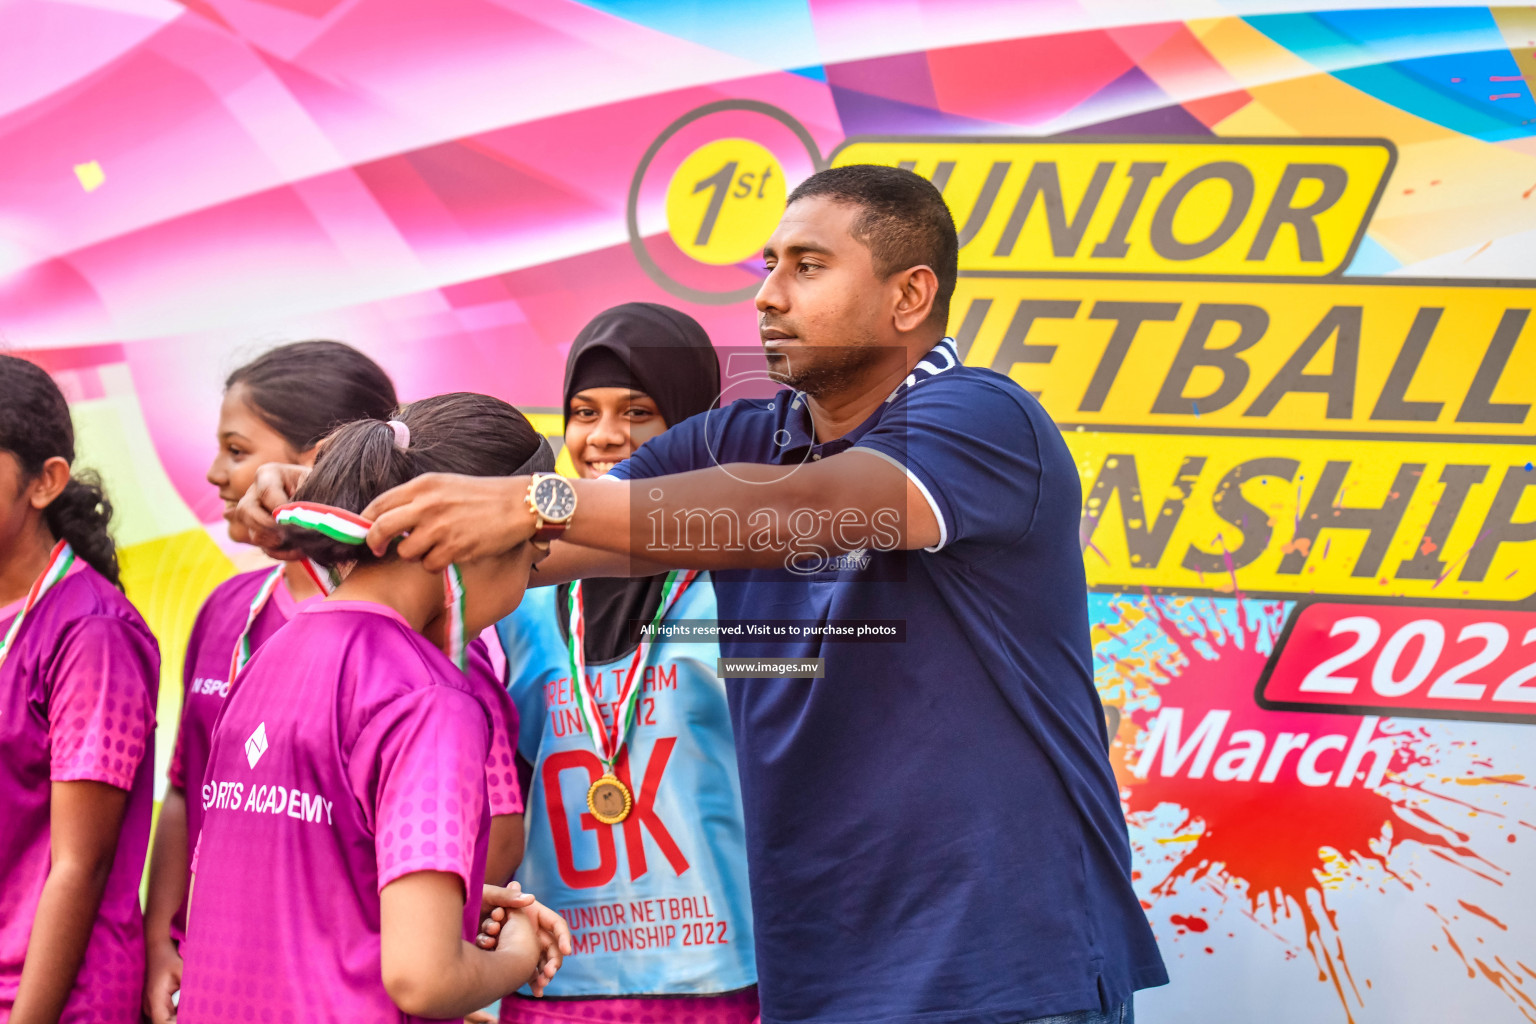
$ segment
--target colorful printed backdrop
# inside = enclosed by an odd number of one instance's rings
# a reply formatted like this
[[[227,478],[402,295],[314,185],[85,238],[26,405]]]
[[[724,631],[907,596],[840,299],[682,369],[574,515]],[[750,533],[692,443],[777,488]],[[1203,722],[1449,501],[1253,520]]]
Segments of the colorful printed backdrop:
[[[553,412],[566,346],[588,316],[622,300],[668,301],[694,314],[720,345],[753,345],[757,251],[791,186],[817,167],[860,160],[907,165],[941,186],[962,230],[962,273],[952,326],[968,361],[1010,372],[1057,416],[1080,463],[1097,658],[1143,897],[1175,981],[1139,1000],[1145,1021],[1536,1021],[1536,325],[1536,101],[1536,16],[1531,9],[1182,0],[1147,5],[1108,0],[770,0],[749,4],[621,0],[14,0],[0,7],[0,344],[50,368],[74,404],[85,461],[103,470],[117,504],[127,581],[167,652],[159,757],[164,761],[179,702],[179,651],[201,596],[250,556],[225,540],[216,497],[204,480],[223,375],[265,346],[308,337],[340,337],[377,356],[410,398],[451,389],[489,390],[532,411]]]

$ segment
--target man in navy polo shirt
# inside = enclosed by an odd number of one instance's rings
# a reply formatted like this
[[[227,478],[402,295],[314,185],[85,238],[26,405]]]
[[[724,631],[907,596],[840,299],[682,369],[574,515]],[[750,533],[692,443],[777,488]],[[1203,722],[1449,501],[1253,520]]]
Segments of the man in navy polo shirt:
[[[1081,496],[1077,471],[1059,432],[1035,399],[1006,376],[961,364],[944,330],[957,274],[957,236],[941,195],[925,180],[905,170],[860,165],[819,172],[796,189],[764,254],[768,274],[756,299],[769,366],[790,386],[771,400],[742,400],[677,425],[647,443],[606,480],[550,484],[537,494],[528,481],[423,477],[383,497],[363,514],[377,521],[369,542],[378,550],[406,530],[398,551],[433,568],[511,548],[539,534],[561,538],[535,575],[542,582],[672,567],[713,569],[721,619],[904,621],[904,643],[722,640],[722,654],[825,658],[824,678],[733,679],[729,689],[744,798],[763,1021],[912,1024],[1130,1021],[1133,991],[1167,982],[1165,970],[1131,883],[1128,841],[1092,675],[1085,578],[1077,537]]]

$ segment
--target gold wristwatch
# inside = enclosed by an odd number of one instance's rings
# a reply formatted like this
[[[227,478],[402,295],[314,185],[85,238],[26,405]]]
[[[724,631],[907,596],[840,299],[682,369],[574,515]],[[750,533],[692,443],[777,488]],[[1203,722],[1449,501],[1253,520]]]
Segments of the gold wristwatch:
[[[577,495],[569,479],[555,473],[536,473],[531,477],[525,503],[536,518],[536,529],[531,541],[537,546],[547,549],[551,541],[561,536],[573,517],[577,502]]]

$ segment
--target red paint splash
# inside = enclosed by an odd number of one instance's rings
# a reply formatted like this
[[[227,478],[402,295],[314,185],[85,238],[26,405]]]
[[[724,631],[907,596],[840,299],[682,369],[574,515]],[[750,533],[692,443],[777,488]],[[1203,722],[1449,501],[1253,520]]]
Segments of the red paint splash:
[[[1197,916],[1173,914],[1169,919],[1171,923],[1177,927],[1183,928],[1196,933],[1208,931],[1209,925],[1206,920]]]
[[[1238,630],[1226,627],[1213,604],[1207,614],[1173,616],[1167,603],[1149,597],[1148,601],[1122,608],[1128,630],[1136,627],[1138,612],[1150,613],[1150,623],[1177,651],[1173,658],[1131,651],[1110,661],[1127,694],[1155,695],[1156,701],[1130,701],[1113,752],[1130,819],[1148,815],[1161,805],[1176,805],[1184,817],[1167,843],[1183,850],[1171,872],[1151,890],[1155,898],[1203,881],[1223,891],[1229,883],[1246,889],[1247,912],[1256,919],[1265,909],[1271,922],[1299,915],[1321,981],[1331,982],[1349,1020],[1354,1021],[1352,1006],[1364,1006],[1328,901],[1323,879],[1340,867],[1375,866],[1392,882],[1412,891],[1418,880],[1395,874],[1388,857],[1401,844],[1414,843],[1497,884],[1500,871],[1468,847],[1471,839],[1411,799],[1420,788],[1403,784],[1401,777],[1408,769],[1432,763],[1421,749],[1426,732],[1380,722],[1374,736],[1390,738],[1394,748],[1382,787],[1366,788],[1363,771],[1350,787],[1301,785],[1295,768],[1301,749],[1287,756],[1274,782],[1217,781],[1209,767],[1203,778],[1189,779],[1189,764],[1172,776],[1161,775],[1161,753],[1144,780],[1131,774],[1141,757],[1141,740],[1158,712],[1165,708],[1183,708],[1183,743],[1212,709],[1232,712],[1212,766],[1239,730],[1253,730],[1267,737],[1260,766],[1267,763],[1280,733],[1354,736],[1362,721],[1358,716],[1263,711],[1253,704],[1253,688],[1267,657],[1257,649],[1267,624],[1249,621],[1243,600],[1236,601]],[[1337,770],[1344,754],[1329,751],[1316,761],[1321,770]],[[1204,919],[1171,916],[1171,922],[1192,931],[1205,931]],[[1479,960],[1478,968],[1507,994],[1512,991],[1507,971],[1494,978]],[[1278,622],[1280,605],[1266,609]]]
[[[1498,969],[1493,968],[1481,958],[1473,958],[1476,965],[1485,978],[1513,1001],[1527,1020],[1536,1020],[1536,1001],[1523,989],[1523,979],[1499,957],[1493,957],[1494,963],[1498,965]]]
[[[1487,911],[1476,905],[1463,900],[1458,899],[1458,904],[1470,912],[1478,916],[1483,918],[1493,924],[1501,930],[1508,931],[1508,926]]]

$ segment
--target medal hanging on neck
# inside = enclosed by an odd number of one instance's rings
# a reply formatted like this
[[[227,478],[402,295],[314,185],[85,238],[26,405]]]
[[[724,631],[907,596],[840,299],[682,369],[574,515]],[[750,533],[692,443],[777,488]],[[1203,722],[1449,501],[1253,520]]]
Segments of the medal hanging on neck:
[[[580,581],[571,584],[568,606],[568,655],[573,686],[583,726],[604,766],[604,774],[588,788],[587,799],[589,810],[598,821],[611,825],[623,822],[632,810],[633,798],[628,788],[617,778],[614,768],[631,726],[642,687],[641,670],[650,652],[655,628],[698,576],[698,570],[673,571],[668,574],[663,584],[661,601],[647,631],[642,634],[624,675],[613,710],[613,725],[610,730],[604,723],[595,690],[587,678],[584,647],[585,623]]]
[[[284,565],[277,565],[263,581],[249,607],[247,618],[233,651],[227,681],[232,685],[238,673],[250,659],[253,653],[250,641],[250,634],[256,620],[278,586],[283,585]],[[307,557],[300,562],[306,573],[322,594],[327,596],[335,590],[342,578],[340,572],[333,567],[323,567]]]
[[[280,565],[273,568],[263,581],[249,607],[246,620],[232,653],[231,663],[226,682],[232,685],[238,673],[250,659],[253,652],[250,640],[250,634],[254,623],[276,588],[282,584],[284,567]]]
[[[69,571],[76,559],[71,546],[61,539],[52,550],[49,559],[42,573],[34,582],[20,610],[0,643],[0,667],[4,664],[28,614],[41,600]]]
[[[273,515],[278,525],[312,530],[340,543],[362,547],[372,526],[370,521],[346,510],[331,506],[307,502],[295,502],[279,507]],[[464,623],[465,591],[461,572],[457,564],[451,564],[444,572],[445,616],[444,632],[445,636],[444,652],[460,671],[467,668],[466,640]],[[322,593],[328,596],[338,587],[343,577],[335,567],[322,567],[307,558],[303,564]],[[253,605],[251,619],[247,624],[247,631],[259,608]]]

